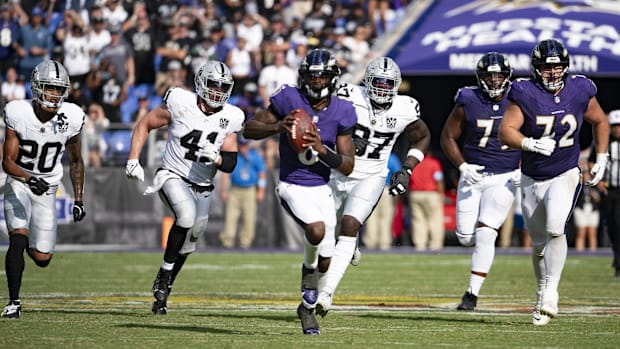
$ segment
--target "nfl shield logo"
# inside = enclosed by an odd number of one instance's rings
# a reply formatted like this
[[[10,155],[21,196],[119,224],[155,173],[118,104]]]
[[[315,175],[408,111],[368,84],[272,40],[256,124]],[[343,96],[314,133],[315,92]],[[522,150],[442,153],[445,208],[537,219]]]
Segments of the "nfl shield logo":
[[[220,125],[219,125],[221,129],[226,129],[229,123],[229,121],[230,120],[221,118],[220,121]]]
[[[387,121],[387,127],[392,129],[396,127],[396,118],[392,117],[388,117],[386,121]]]

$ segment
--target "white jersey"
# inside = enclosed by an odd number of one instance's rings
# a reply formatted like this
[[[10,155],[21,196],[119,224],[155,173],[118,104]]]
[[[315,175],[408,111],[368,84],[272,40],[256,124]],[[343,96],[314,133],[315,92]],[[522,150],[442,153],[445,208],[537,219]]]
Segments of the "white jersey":
[[[51,185],[58,185],[63,175],[63,168],[61,161],[67,141],[80,133],[85,121],[85,115],[82,109],[75,104],[67,102],[63,103],[55,116],[49,121],[42,123],[35,114],[31,100],[17,100],[6,104],[4,111],[4,118],[6,127],[15,131],[19,139],[19,152],[15,163],[30,175],[44,179]]]
[[[368,140],[369,144],[361,155],[356,153],[353,172],[347,177],[351,178],[360,179],[376,175],[387,176],[388,171],[387,164],[390,154],[398,137],[408,125],[420,119],[420,112],[419,103],[412,97],[398,95],[394,97],[391,107],[387,110],[379,110],[373,109],[369,98],[364,87],[349,84],[345,84],[338,89],[337,96],[353,102],[357,115],[357,124],[355,128],[354,138],[360,137]]]
[[[204,185],[211,184],[216,171],[215,163],[204,160],[198,154],[200,149],[205,146],[208,142],[214,144],[219,150],[227,135],[240,131],[245,119],[243,111],[238,107],[227,104],[223,106],[222,110],[214,114],[207,116],[200,110],[197,104],[197,94],[181,88],[171,88],[164,97],[164,102],[173,117],[168,130],[169,136],[163,158],[163,168],[167,169],[195,184]]]

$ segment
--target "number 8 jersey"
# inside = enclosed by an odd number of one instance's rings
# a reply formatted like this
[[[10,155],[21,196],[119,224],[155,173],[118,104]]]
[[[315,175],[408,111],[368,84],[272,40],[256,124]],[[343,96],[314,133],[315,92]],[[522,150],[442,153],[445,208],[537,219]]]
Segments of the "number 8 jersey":
[[[419,103],[412,97],[400,95],[394,96],[391,107],[386,110],[373,109],[364,87],[348,84],[340,86],[337,93],[338,97],[351,101],[356,109],[357,119],[353,138],[362,138],[368,140],[368,146],[356,153],[354,171],[347,177],[357,179],[362,179],[374,175],[387,176],[388,170],[387,163],[397,138],[404,131],[406,127],[420,118],[420,110]]]
[[[78,105],[68,102],[63,103],[54,117],[43,124],[36,116],[31,100],[16,100],[6,104],[4,111],[4,120],[6,127],[14,131],[19,139],[19,151],[16,162],[27,174],[44,179],[51,185],[58,185],[63,175],[63,168],[61,162],[67,141],[80,133],[85,121],[85,115],[83,111]]]

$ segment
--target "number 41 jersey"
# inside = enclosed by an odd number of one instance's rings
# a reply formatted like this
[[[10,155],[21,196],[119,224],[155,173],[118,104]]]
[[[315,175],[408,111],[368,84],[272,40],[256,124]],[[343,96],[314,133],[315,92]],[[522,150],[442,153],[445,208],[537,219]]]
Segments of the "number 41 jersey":
[[[178,87],[169,89],[163,99],[171,115],[171,122],[169,126],[169,137],[167,142],[163,159],[163,167],[175,173],[196,184],[204,185],[211,182],[216,172],[215,165],[199,157],[199,150],[209,142],[215,145],[219,151],[226,136],[231,133],[239,132],[245,119],[245,115],[241,109],[226,103],[220,111],[208,116],[201,111],[197,104],[197,95],[190,91]]]
[[[44,179],[51,185],[58,185],[63,175],[63,168],[61,162],[67,141],[80,133],[85,121],[85,115],[83,111],[78,105],[68,102],[63,103],[54,117],[43,124],[36,116],[31,100],[16,100],[6,104],[4,111],[4,119],[6,127],[16,132],[19,139],[19,151],[16,162],[27,174]]]
[[[347,84],[340,87],[336,95],[340,97],[353,102],[357,116],[357,122],[354,133],[353,138],[362,138],[368,140],[368,145],[363,149],[356,151],[354,171],[347,177],[357,179],[361,179],[375,175],[387,176],[388,171],[387,164],[390,154],[399,135],[404,132],[406,127],[420,118],[420,110],[419,103],[412,97],[400,95],[395,96],[389,109],[385,110],[379,110],[373,109],[365,88],[360,86]]]

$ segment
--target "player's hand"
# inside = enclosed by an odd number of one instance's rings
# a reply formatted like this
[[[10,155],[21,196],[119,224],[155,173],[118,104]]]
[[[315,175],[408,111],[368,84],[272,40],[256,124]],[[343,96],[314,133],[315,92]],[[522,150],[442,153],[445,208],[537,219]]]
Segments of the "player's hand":
[[[464,162],[459,166],[459,170],[464,181],[469,184],[475,184],[479,182],[484,178],[481,172],[485,167],[480,165],[472,164],[466,163],[468,162]]]
[[[539,139],[529,138],[524,138],[521,144],[522,150],[531,152],[535,152],[546,156],[550,156],[553,152],[555,148],[556,144],[556,140],[550,136],[546,136]]]
[[[299,161],[303,164],[309,166],[311,166],[317,163],[319,159],[319,153],[311,146],[306,148],[306,149],[303,153],[299,153],[298,156]]]
[[[592,178],[585,183],[589,186],[596,186],[602,179],[605,172],[608,160],[608,157],[606,153],[597,153],[596,158],[596,162],[592,167],[590,171]]]
[[[390,184],[389,191],[390,195],[394,196],[401,195],[407,192],[410,177],[412,173],[412,169],[409,165],[405,164],[401,169],[393,173],[390,179]]]
[[[132,179],[137,179],[141,181],[144,181],[144,171],[142,167],[137,159],[130,159],[127,161],[126,168],[126,176]]]
[[[511,179],[513,184],[516,188],[519,188],[521,185],[521,170],[515,170]]]
[[[84,205],[82,201],[76,201],[74,202],[73,211],[72,209],[73,214],[74,222],[78,222],[82,220],[85,216],[85,210]]]
[[[40,196],[47,192],[49,189],[49,183],[48,183],[43,179],[41,179],[37,177],[31,176],[26,182],[29,186],[31,191],[36,195]]]
[[[355,148],[355,154],[358,156],[362,156],[366,151],[367,145],[368,147],[369,142],[367,139],[359,137],[353,137],[353,141]]]
[[[280,133],[284,132],[288,132],[288,133],[292,132],[292,126],[297,123],[297,117],[294,115],[297,113],[298,109],[294,109],[285,117],[278,123],[278,128]]]
[[[219,148],[215,145],[212,143],[208,142],[197,151],[198,161],[201,162],[216,162],[219,156]]]

